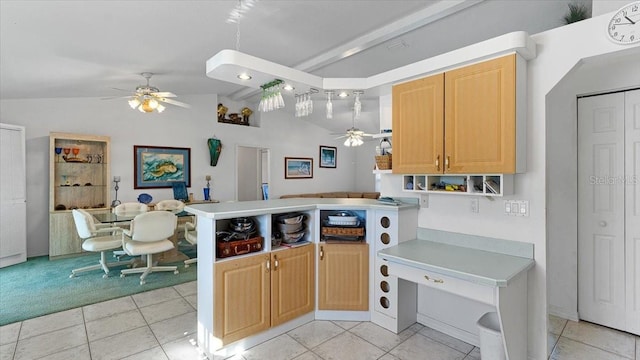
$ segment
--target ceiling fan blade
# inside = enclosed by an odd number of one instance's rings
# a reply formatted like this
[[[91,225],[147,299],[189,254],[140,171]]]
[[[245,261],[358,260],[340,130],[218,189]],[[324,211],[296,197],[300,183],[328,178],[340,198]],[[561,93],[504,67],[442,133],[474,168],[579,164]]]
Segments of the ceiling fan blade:
[[[127,93],[132,93],[132,91],[130,89],[128,90],[117,88],[110,88],[112,89],[120,91],[129,92]]]
[[[106,97],[100,99],[103,100],[119,99],[132,98],[133,96],[131,95],[127,95],[129,96],[118,96]]]
[[[347,134],[343,134],[345,135],[339,136],[333,139],[340,139],[350,136]]]
[[[151,95],[163,98],[168,97],[176,97],[178,96],[170,92],[153,92],[149,94]]]
[[[190,108],[191,106],[188,104],[174,100],[165,98],[157,98],[157,100],[170,104],[186,108]]]

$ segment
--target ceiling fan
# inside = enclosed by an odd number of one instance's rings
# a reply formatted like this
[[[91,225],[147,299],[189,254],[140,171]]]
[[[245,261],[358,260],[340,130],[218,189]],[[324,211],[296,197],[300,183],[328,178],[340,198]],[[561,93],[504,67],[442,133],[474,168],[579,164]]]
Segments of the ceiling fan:
[[[149,72],[140,73],[147,81],[146,85],[140,85],[136,87],[135,91],[132,95],[123,97],[121,98],[130,98],[128,102],[132,109],[137,109],[144,113],[149,113],[154,111],[161,112],[165,110],[165,108],[161,103],[169,104],[186,108],[190,108],[190,105],[170,98],[174,98],[177,96],[170,92],[160,92],[159,89],[150,85],[149,81],[153,74]],[[129,91],[115,88],[113,89],[124,91]]]
[[[363,137],[372,137],[374,134],[369,134],[355,127],[355,116],[352,116],[352,127],[348,129],[345,134],[336,138],[336,139],[340,139],[345,138],[344,146],[350,147],[361,146],[364,142]]]

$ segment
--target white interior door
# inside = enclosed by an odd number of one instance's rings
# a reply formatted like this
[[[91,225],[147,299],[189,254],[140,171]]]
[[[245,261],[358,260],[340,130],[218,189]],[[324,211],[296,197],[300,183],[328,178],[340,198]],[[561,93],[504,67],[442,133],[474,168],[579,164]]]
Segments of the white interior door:
[[[625,328],[625,285],[624,190],[624,92],[578,99],[578,300],[578,311],[581,319],[620,329]]]
[[[1,123],[0,130],[0,180],[0,267],[7,266],[26,261],[26,184],[25,161],[25,128]]]
[[[640,90],[625,92],[625,130],[626,178],[625,197],[626,209],[625,213],[626,251],[626,307],[627,331],[640,335]]]

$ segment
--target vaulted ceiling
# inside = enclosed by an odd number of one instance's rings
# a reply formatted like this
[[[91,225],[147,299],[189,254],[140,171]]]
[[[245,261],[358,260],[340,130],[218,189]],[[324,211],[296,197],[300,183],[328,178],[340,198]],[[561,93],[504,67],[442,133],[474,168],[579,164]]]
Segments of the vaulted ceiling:
[[[238,25],[227,21],[239,0],[213,1],[117,1],[1,0],[0,8],[0,99],[74,97],[103,97],[123,95],[116,88],[131,90],[144,82],[141,72],[153,72],[152,84],[162,91],[170,91],[180,95],[217,93],[223,96],[246,98],[252,94],[241,86],[207,78],[204,62],[222,49],[237,49],[248,54],[325,77],[366,77],[512,31],[523,30],[532,34],[560,26],[570,0],[431,0],[258,0],[242,17]],[[589,6],[590,0],[581,0]]]

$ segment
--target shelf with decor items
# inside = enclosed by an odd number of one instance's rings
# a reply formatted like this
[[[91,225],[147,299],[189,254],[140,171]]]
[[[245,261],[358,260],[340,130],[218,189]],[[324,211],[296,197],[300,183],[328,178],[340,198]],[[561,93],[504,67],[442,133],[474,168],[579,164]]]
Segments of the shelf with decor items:
[[[403,175],[403,191],[408,192],[438,194],[488,196],[498,197],[513,194],[513,175],[505,174],[474,174],[464,175],[460,174],[452,175],[437,174],[433,175],[425,174],[417,175]]]
[[[50,213],[49,222],[49,257],[54,258],[82,253],[81,241],[77,234],[71,211],[72,209],[81,208],[93,213],[110,212],[110,170],[109,166],[110,146],[110,136],[87,135],[71,133],[51,132],[50,137],[49,209]]]

